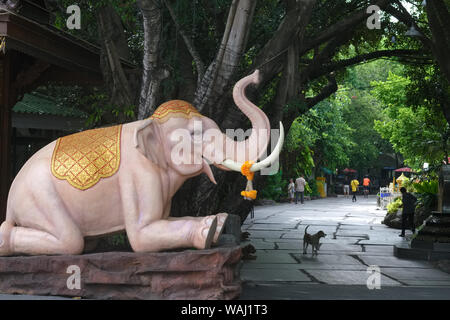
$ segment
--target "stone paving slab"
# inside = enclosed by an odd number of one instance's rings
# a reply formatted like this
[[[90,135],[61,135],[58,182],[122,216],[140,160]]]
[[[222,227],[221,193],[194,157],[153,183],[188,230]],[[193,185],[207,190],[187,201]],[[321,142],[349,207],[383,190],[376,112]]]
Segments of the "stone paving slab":
[[[450,286],[450,277],[435,268],[430,263],[423,261],[403,260],[393,256],[394,245],[407,242],[398,236],[400,230],[389,228],[381,223],[386,213],[386,210],[376,210],[376,197],[365,199],[359,198],[357,203],[352,204],[349,199],[338,198],[328,198],[315,201],[308,201],[303,205],[284,204],[272,207],[272,214],[266,206],[263,216],[258,215],[259,208],[255,208],[255,216],[259,219],[247,220],[242,228],[251,234],[249,240],[257,249],[256,260],[245,261],[242,268],[248,283],[258,284],[271,283],[277,284],[281,288],[290,283],[303,283],[303,285],[327,288],[332,287],[357,287],[359,291],[369,292],[365,296],[370,297],[373,290],[368,290],[366,284],[368,276],[367,269],[370,264],[380,266],[382,273],[382,288],[436,288]],[[304,230],[309,225],[309,234],[321,230],[327,233],[327,237],[321,239],[321,248],[318,256],[312,257],[310,246],[306,255],[302,254]]]
[[[338,285],[366,285],[369,274],[370,275],[367,271],[347,270],[309,270],[306,272],[319,281],[327,284]],[[381,277],[381,282],[382,286],[399,286],[402,284],[383,275]]]
[[[275,243],[279,250],[301,250],[302,246],[302,241],[296,241],[282,242],[276,241]]]
[[[436,269],[416,268],[383,268],[382,266],[381,271],[382,273],[402,281],[405,280],[433,280],[450,281],[450,274],[444,272]]]
[[[344,241],[348,243],[355,244],[361,244],[361,241],[365,240],[365,239],[358,237],[348,237],[336,235],[336,240]]]
[[[365,245],[398,245],[400,246],[406,242],[402,240],[398,240],[380,239],[371,239],[367,240],[365,239],[361,239],[358,243],[358,244]],[[394,239],[396,239],[395,237],[401,238],[397,236],[399,235],[393,235]]]
[[[296,232],[285,232],[281,237],[281,239],[294,239],[298,240],[303,239],[304,232],[300,232],[298,231]]]
[[[364,252],[368,253],[378,254],[382,254],[390,256],[392,256],[394,248],[393,246],[389,245],[385,246],[375,245],[364,245]]]
[[[342,232],[363,233],[369,232],[372,231],[369,225],[362,225],[358,226],[350,225],[340,225],[338,231]]]
[[[415,286],[434,287],[450,287],[450,281],[434,280],[416,280],[404,279],[406,280],[402,280],[402,282],[410,286]],[[450,296],[448,296],[447,299],[450,299]]]
[[[274,270],[272,269],[286,270],[284,269],[293,270],[298,270],[302,269],[298,263],[292,264],[294,263],[261,263],[257,261],[259,260],[256,260],[252,263],[244,263],[241,270],[252,269],[250,270],[263,269],[269,269]],[[270,278],[266,279],[269,280]]]
[[[257,254],[256,252],[257,259],[253,260],[248,260],[248,263],[252,264],[253,263],[273,263],[277,264],[288,263],[292,263],[297,264],[298,262],[291,256],[289,252],[278,252],[275,250],[257,250]]]
[[[309,225],[309,227],[307,231],[310,234],[314,234],[318,232],[318,231],[322,231],[329,235],[334,234],[332,233],[336,232],[337,226],[325,225]],[[304,234],[304,231],[308,225],[309,224],[304,224],[302,223],[298,228],[301,233]]]
[[[284,215],[282,217],[278,216],[272,217],[268,217],[265,219],[256,219],[252,222],[257,223],[277,224],[283,223],[281,224],[296,224],[301,221],[301,219],[299,215],[294,216],[296,217],[291,217]]]
[[[431,268],[433,267],[431,263],[424,261],[410,260],[400,259],[394,256],[366,256],[360,255],[359,257],[365,264],[370,265],[376,265],[382,267],[394,267],[401,268],[406,272],[406,268]]]
[[[255,239],[258,238],[263,239],[267,238],[280,239],[283,234],[287,233],[287,231],[272,231],[252,230],[254,231],[249,231],[251,235],[251,239]]]
[[[350,256],[346,255],[330,255],[319,253],[319,255],[312,257],[311,252],[309,247],[308,253],[306,255],[302,254],[298,254],[294,253],[293,255],[297,261],[300,261],[301,265],[308,264],[313,264],[319,267],[326,264],[333,265],[362,265],[358,260]]]
[[[312,270],[320,271],[323,270],[341,270],[348,271],[352,270],[361,271],[367,272],[367,266],[360,264],[328,264],[324,263],[320,264],[307,264],[303,263],[297,266],[297,268],[305,271]]]
[[[278,231],[291,230],[295,228],[295,225],[287,224],[270,224],[254,223],[256,224],[252,224],[247,230],[251,233],[251,232],[256,230],[271,231],[269,230]]]
[[[254,239],[250,242],[246,243],[247,242],[242,242],[243,245],[251,244],[255,249],[259,250],[263,249],[267,249],[272,250],[270,249],[275,249],[275,243],[273,242],[267,242],[262,240],[264,239]]]
[[[266,268],[264,269],[245,269],[241,270],[241,280],[246,281],[276,282],[287,282],[285,281],[294,282],[312,282],[311,278],[299,270],[281,269],[276,268],[272,269]]]
[[[283,299],[294,300],[367,300],[450,300],[450,287],[444,287],[432,286],[428,287],[416,286],[382,286],[380,290],[368,290],[367,285],[330,285],[314,283],[276,283],[262,284],[253,282],[244,284],[240,300],[261,300],[266,299],[279,300]],[[321,311],[316,308],[313,312],[319,313]],[[348,314],[355,314],[350,309]]]
[[[302,244],[301,243],[301,239],[297,238],[298,239],[294,239],[278,238],[264,238],[264,241],[268,242],[285,243],[292,243],[294,242]]]
[[[332,226],[337,226],[340,221],[341,223],[342,219],[343,218],[334,218],[336,219],[331,220],[333,219],[314,220],[306,219],[301,219],[302,224],[305,225],[316,225],[327,226],[325,225]]]
[[[362,252],[362,247],[358,245],[341,244],[327,243],[322,243],[320,250],[321,253],[324,253],[324,251],[339,252],[339,251],[356,252]]]
[[[364,239],[370,239],[368,234],[366,233],[357,233],[342,231],[344,232],[339,231],[336,233],[336,237],[348,237]]]
[[[344,244],[351,245],[355,245],[359,240],[358,238],[348,237],[339,237],[335,239],[334,240],[332,235],[327,235],[327,237],[321,239],[320,242],[320,243],[325,244],[332,244],[341,245],[339,244],[346,245]]]

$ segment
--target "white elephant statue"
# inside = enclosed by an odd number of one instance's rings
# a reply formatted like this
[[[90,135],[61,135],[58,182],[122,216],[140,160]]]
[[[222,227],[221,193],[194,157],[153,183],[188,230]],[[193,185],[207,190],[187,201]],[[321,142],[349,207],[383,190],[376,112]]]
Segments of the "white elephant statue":
[[[49,144],[32,156],[19,172],[11,186],[8,198],[6,219],[0,226],[0,256],[17,255],[40,255],[79,254],[83,252],[86,237],[96,237],[125,230],[133,250],[137,252],[154,252],[178,248],[192,248],[205,249],[217,242],[227,217],[226,213],[202,217],[170,217],[171,200],[176,192],[188,178],[204,173],[215,183],[209,162],[224,170],[239,170],[243,161],[256,160],[265,153],[270,137],[270,124],[265,114],[245,97],[245,89],[248,84],[258,82],[258,71],[238,81],[233,91],[235,103],[252,122],[252,133],[248,139],[236,142],[222,133],[214,121],[202,115],[190,104],[181,100],[170,101],[160,106],[150,118],[112,127],[89,130],[63,137]],[[250,168],[253,172],[272,164],[278,158],[284,135],[282,125],[276,151]],[[198,139],[197,135],[212,131],[221,141]],[[184,133],[183,140],[174,133]],[[235,157],[225,158],[230,151]],[[177,152],[183,148],[191,152]],[[239,159],[237,153],[243,149]],[[194,157],[201,161],[192,161]]]

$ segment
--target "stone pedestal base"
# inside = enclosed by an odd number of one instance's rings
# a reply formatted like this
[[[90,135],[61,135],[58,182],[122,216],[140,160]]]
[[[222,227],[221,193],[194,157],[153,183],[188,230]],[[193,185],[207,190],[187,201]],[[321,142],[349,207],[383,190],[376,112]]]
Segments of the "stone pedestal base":
[[[450,215],[441,213],[433,212],[431,216],[424,221],[423,225],[419,227],[417,233],[413,238],[409,244],[401,245],[394,246],[394,255],[401,258],[417,259],[433,261],[445,259],[450,259]]]
[[[189,250],[177,252],[151,253],[114,252],[67,256],[0,257],[0,293],[11,294],[46,295],[77,297],[92,299],[231,299],[239,297],[241,290],[238,267],[241,255],[241,249],[238,245],[204,250]],[[80,289],[72,288],[77,285],[77,270],[80,270]]]

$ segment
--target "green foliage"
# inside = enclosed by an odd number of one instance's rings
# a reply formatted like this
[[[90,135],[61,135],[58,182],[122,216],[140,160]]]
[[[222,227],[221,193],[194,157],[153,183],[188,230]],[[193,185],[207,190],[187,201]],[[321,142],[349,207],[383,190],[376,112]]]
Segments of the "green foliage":
[[[374,121],[379,120],[384,120],[385,116],[382,112],[382,105],[380,101],[370,93],[370,83],[375,80],[384,81],[387,79],[390,70],[399,70],[400,64],[381,60],[355,66],[346,70],[345,87],[340,90],[339,93],[346,105],[344,112],[344,118],[347,124],[354,130],[351,138],[354,144],[349,151],[349,166],[361,172],[368,168],[376,168],[382,166],[379,162],[379,155],[383,153],[392,153],[392,148],[388,142],[386,142],[374,128]]]
[[[267,177],[266,185],[260,192],[260,197],[266,199],[270,199],[278,201],[282,198],[287,198],[287,191],[288,181],[282,178],[282,171],[280,170],[275,174]]]
[[[51,84],[39,87],[36,91],[40,93],[48,95],[55,98],[59,106],[70,106],[83,111],[89,114],[85,124],[87,128],[113,123],[131,121],[135,119],[135,114],[136,106],[120,106],[110,103],[109,97],[103,88],[98,88],[94,87],[90,88],[85,88],[77,86],[62,86]]]
[[[418,207],[424,207],[428,209],[433,209],[436,207],[438,198],[437,196],[438,192],[438,182],[438,179],[428,180],[418,183],[414,183],[414,187],[418,199],[417,204]]]
[[[309,180],[307,183],[306,187],[305,185],[305,194],[311,196],[316,196],[316,197],[320,195],[318,191],[318,189],[317,184],[315,180]]]
[[[387,206],[387,210],[388,214],[393,214],[397,213],[398,209],[402,206],[402,202],[401,198],[397,198],[394,202],[389,203]]]
[[[410,179],[407,179],[403,181],[402,186],[406,188],[407,192],[416,192],[416,190],[414,186],[414,180]]]
[[[375,87],[372,92],[385,106],[383,112],[386,116],[384,120],[375,120],[375,128],[381,135],[385,139],[389,141],[397,152],[401,153],[405,160],[405,163],[415,169],[420,169],[425,161],[433,165],[435,165],[442,162],[446,155],[450,129],[449,125],[443,116],[441,111],[432,109],[428,106],[424,105],[411,107],[408,103],[407,97],[404,93],[411,82],[408,78],[391,73],[386,82],[374,82]]]
[[[345,122],[343,118],[343,112],[344,104],[339,100],[335,98],[330,98],[322,102],[302,116],[296,119],[292,125],[287,137],[285,147],[286,152],[291,153],[288,157],[288,174],[296,176],[300,174],[310,175],[313,168],[327,167],[328,169],[333,170],[340,166],[345,166],[348,162],[348,149],[353,143],[350,138],[352,130]]]
[[[416,192],[422,194],[428,193],[433,194],[438,194],[438,192],[439,184],[437,179],[435,179],[431,180],[423,181],[419,183],[414,183],[413,185]]]
[[[290,175],[297,175],[301,173],[308,175],[315,169],[325,167],[333,171],[337,168],[351,167],[361,171],[367,168],[375,168],[383,166],[379,162],[379,155],[383,153],[393,153],[392,146],[380,134],[374,127],[374,121],[385,121],[387,117],[383,112],[383,102],[370,93],[372,80],[387,81],[391,70],[399,71],[404,70],[398,62],[374,61],[346,69],[345,77],[342,81],[344,85],[335,95],[323,101],[294,121],[288,134],[284,148],[287,166],[286,173]],[[304,107],[301,102],[291,101],[285,108],[284,112],[289,113],[292,108],[302,112]],[[355,46],[350,46],[347,54],[354,55],[356,50]],[[342,59],[347,57],[344,53],[340,53]]]

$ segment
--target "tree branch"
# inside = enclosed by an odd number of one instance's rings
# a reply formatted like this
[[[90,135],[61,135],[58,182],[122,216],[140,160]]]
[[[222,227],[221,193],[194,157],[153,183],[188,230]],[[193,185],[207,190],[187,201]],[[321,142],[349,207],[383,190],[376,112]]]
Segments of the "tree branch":
[[[327,74],[334,71],[334,72],[359,63],[363,62],[367,62],[383,57],[397,57],[409,59],[416,59],[421,60],[425,62],[431,63],[431,58],[424,56],[415,56],[426,52],[422,50],[414,50],[398,49],[396,50],[382,50],[360,55],[354,57],[349,59],[346,59],[331,63],[325,64],[321,64],[310,73],[310,79],[316,79]],[[305,60],[301,61],[305,63]]]
[[[415,29],[420,32],[422,36],[419,37],[419,38],[423,44],[427,47],[431,49],[433,48],[433,44],[431,40],[425,36],[425,34],[421,28],[418,25],[414,19],[399,1],[394,1],[394,3],[398,5],[400,9],[396,9],[392,4],[386,7],[385,11],[393,16],[406,25],[407,27],[414,26]]]
[[[334,73],[332,73],[327,77],[328,79],[328,84],[323,88],[319,94],[314,97],[308,98],[306,98],[306,104],[308,108],[311,108],[321,101],[327,98],[338,90],[338,88]]]
[[[252,69],[259,69],[262,84],[271,80],[279,72],[280,66],[283,66],[288,47],[292,45],[292,40],[295,38],[300,45],[304,36],[304,31],[310,20],[312,10],[316,3],[316,0],[304,0],[302,1],[297,1],[297,4],[292,3],[288,5],[286,14],[272,38],[268,41],[255,59],[255,63]]]
[[[310,39],[304,47],[304,49],[301,54],[306,52],[326,42],[340,34],[344,33],[351,29],[353,29],[359,24],[368,18],[371,15],[366,11],[366,7],[351,16],[345,19],[343,19],[332,25],[328,28],[322,32]],[[379,0],[373,5],[376,5],[382,9],[386,8],[390,2],[389,0]]]
[[[117,24],[121,25],[120,19],[114,9],[109,5],[100,9],[97,15],[98,17],[98,28],[101,35],[102,43],[102,53],[101,60],[102,72],[111,94],[110,99],[117,104],[128,106],[133,105],[133,100],[129,83],[124,71],[121,63],[119,50],[122,50],[124,56],[126,53],[127,46],[119,47],[120,43],[117,40],[116,28]]]
[[[429,0],[426,7],[429,23],[433,38],[433,52],[440,67],[449,82],[450,82],[450,60],[449,56],[450,48],[450,32],[447,24],[450,22],[450,15],[446,6],[441,0]]]
[[[165,5],[168,9],[172,19],[179,33],[183,39],[187,48],[193,59],[195,63],[197,71],[198,77],[197,85],[199,85],[202,78],[203,78],[205,71],[205,66],[201,58],[199,53],[196,49],[192,40],[189,38],[184,29],[182,29],[178,22],[174,11],[168,0],[164,0]]]

